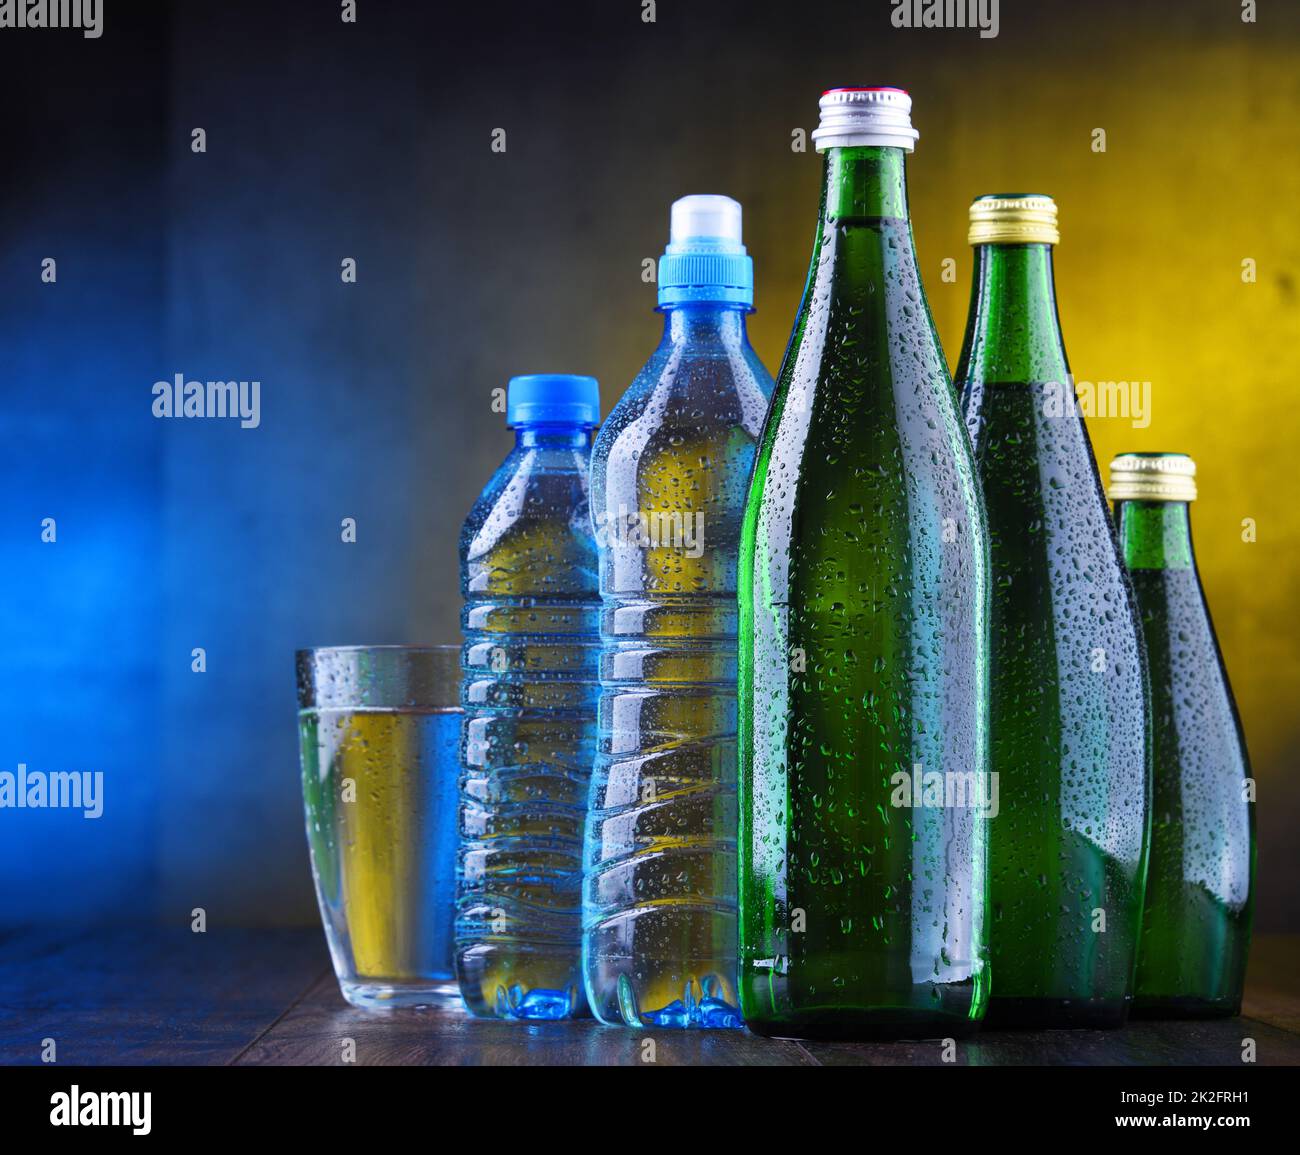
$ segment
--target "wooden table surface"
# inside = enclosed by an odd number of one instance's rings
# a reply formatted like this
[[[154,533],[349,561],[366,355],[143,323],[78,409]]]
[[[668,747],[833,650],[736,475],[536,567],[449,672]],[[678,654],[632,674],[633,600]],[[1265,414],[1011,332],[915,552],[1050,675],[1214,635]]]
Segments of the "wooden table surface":
[[[348,1058],[358,1064],[490,1065],[503,1064],[622,1065],[644,1062],[644,1040],[652,1037],[658,1065],[939,1065],[943,1060],[939,1041],[877,1044],[805,1043],[763,1040],[744,1031],[656,1032],[650,1035],[599,1026],[593,1021],[531,1025],[475,1020],[456,1008],[369,1013],[350,1008],[339,995],[319,929],[190,932],[123,928],[83,932],[49,929],[0,932],[0,1064],[40,1064],[45,1039],[53,1039],[59,1065],[169,1064],[338,1065]],[[1254,1039],[1259,1065],[1300,1065],[1300,936],[1257,936],[1252,952],[1243,1017],[1209,1022],[1135,1022],[1121,1031],[988,1032],[958,1044],[956,1063],[973,1065],[1241,1065],[1243,1039]]]

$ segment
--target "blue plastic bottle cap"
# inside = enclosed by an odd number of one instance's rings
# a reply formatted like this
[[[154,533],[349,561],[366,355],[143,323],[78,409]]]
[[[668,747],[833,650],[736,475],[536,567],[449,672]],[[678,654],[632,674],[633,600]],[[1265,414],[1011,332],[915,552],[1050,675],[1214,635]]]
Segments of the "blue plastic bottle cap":
[[[670,240],[658,267],[658,302],[661,307],[693,302],[727,303],[753,306],[753,263],[742,241],[742,206],[727,196],[698,194],[681,198],[672,204],[670,222]]]
[[[507,392],[507,426],[512,427],[525,424],[564,424],[594,427],[599,425],[599,398],[598,383],[595,377],[569,374],[531,374],[510,378]]]

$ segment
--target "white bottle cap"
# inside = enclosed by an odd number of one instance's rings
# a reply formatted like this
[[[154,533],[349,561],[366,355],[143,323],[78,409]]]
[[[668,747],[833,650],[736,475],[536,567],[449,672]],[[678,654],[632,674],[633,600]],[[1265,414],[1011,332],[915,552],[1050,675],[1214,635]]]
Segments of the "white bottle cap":
[[[728,196],[695,194],[683,197],[672,203],[670,215],[670,240],[658,266],[658,303],[661,308],[696,302],[735,304],[753,307],[753,263],[742,242],[742,208],[740,203]]]
[[[695,238],[717,238],[739,245],[742,241],[742,207],[738,201],[723,195],[697,194],[683,197],[672,203],[670,218],[670,244],[679,244]]]
[[[877,88],[839,88],[828,90],[819,98],[820,124],[812,135],[818,153],[833,147],[854,147],[865,146],[902,148],[909,152],[913,151],[920,134],[912,127],[910,118],[911,98],[905,91],[895,88],[881,87]]]

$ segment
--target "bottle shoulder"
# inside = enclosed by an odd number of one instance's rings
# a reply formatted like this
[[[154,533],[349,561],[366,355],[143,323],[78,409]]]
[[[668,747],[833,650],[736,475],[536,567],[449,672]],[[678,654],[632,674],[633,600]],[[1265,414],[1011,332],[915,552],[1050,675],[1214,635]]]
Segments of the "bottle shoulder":
[[[1040,535],[1050,548],[1080,555],[1099,551],[1118,568],[1123,568],[1110,510],[1086,426],[1066,388],[1049,383],[984,383],[963,389],[961,403],[992,531],[1009,541]]]
[[[775,568],[763,578],[772,592],[794,586],[799,570],[814,575],[841,561],[846,550],[860,552],[868,545],[881,573],[924,554],[955,562],[951,571],[933,567],[938,583],[965,581],[982,598],[986,551],[985,530],[969,442],[921,282],[907,221],[881,218],[825,226],[817,243],[804,296],[778,380],[777,391],[762,439],[746,524],[746,541],[760,539]],[[958,576],[958,560],[967,572]]]
[[[500,466],[473,505],[460,531],[460,554],[463,593],[491,596],[555,596],[595,590],[595,546],[589,512],[589,450],[546,448],[515,448]]]
[[[607,416],[597,436],[594,457],[607,453],[612,443],[635,424],[643,434],[647,427],[687,427],[698,430],[728,430],[738,425],[756,437],[774,387],[772,378],[750,345],[719,352],[701,352],[690,346],[678,347],[662,344],[638,373],[627,390]]]
[[[740,474],[747,480],[773,389],[772,378],[749,346],[728,359],[694,356],[690,351],[658,349],[605,420],[597,436],[592,457],[592,502],[600,510],[609,498],[625,504],[635,498],[639,506],[648,489],[655,489],[663,500],[693,508],[697,499],[707,501],[733,494],[738,513],[744,497]]]
[[[819,243],[778,380],[778,394],[793,391],[827,393],[850,404],[877,404],[929,392],[953,396],[951,378],[916,262],[907,222],[883,221],[871,227],[843,227]]]
[[[1145,641],[1155,710],[1169,722],[1179,722],[1190,740],[1228,748],[1230,760],[1239,761],[1244,773],[1250,772],[1240,717],[1204,591],[1195,568],[1141,569],[1130,571]]]
[[[1127,663],[1136,664],[1142,645],[1137,606],[1104,493],[1091,455],[1064,462],[999,460],[992,469],[990,455],[977,449],[977,464],[988,524],[995,621],[1005,638],[1036,639],[1033,645],[1072,649],[1078,643],[1091,650],[1118,651]]]
[[[976,450],[990,446],[998,453],[1007,452],[1024,458],[1048,455],[1080,455],[1092,457],[1091,443],[1071,377],[1057,378],[1027,378],[1002,380],[958,379],[956,384],[961,410]]]

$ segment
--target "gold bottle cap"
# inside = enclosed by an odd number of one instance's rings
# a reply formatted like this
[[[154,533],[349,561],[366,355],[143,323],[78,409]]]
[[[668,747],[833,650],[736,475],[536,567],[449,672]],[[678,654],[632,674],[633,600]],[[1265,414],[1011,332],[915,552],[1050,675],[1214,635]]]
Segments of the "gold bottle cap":
[[[1109,498],[1113,501],[1129,500],[1190,502],[1197,498],[1195,462],[1187,455],[1176,453],[1126,453],[1115,457],[1110,464]]]
[[[1057,207],[1050,197],[1032,194],[994,194],[979,197],[970,206],[970,221],[968,238],[971,245],[994,244],[1019,244],[1042,243],[1054,245],[1060,242],[1057,224]]]

